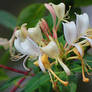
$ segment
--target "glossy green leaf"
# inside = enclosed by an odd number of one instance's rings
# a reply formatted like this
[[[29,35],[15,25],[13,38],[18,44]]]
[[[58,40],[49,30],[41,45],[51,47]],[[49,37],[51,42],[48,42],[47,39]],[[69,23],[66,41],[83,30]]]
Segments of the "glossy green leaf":
[[[43,4],[31,4],[33,5],[29,5],[27,8],[23,9],[23,10],[20,14],[18,18],[18,22],[17,25],[22,25],[23,23],[27,23],[28,25],[28,27],[32,27],[36,25],[39,19],[40,19],[44,16],[45,12],[45,8]]]
[[[2,24],[2,25],[11,29],[14,29],[16,26],[16,17],[9,13],[5,11],[0,10],[0,24]]]
[[[23,92],[32,92],[38,88],[42,85],[43,85],[47,82],[49,81],[49,75],[48,74],[44,74],[40,72],[41,73],[39,73],[35,76],[31,78],[25,87]]]

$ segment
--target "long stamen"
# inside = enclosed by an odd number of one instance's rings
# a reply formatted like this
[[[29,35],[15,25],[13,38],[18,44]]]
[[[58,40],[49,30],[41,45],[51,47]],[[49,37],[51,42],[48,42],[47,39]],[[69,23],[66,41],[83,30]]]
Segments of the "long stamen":
[[[64,81],[59,78],[50,68],[48,69],[52,74],[53,76],[65,86],[69,85],[68,84],[68,81]]]
[[[23,62],[23,68],[24,66],[25,70],[30,71],[30,69],[26,66],[26,62],[29,56],[26,56]]]
[[[83,45],[81,46],[89,46],[89,42],[88,42]]]
[[[78,56],[75,56],[67,58],[67,60],[78,59],[80,58]]]
[[[71,74],[71,73],[69,68],[64,64],[60,58],[58,58],[58,61],[68,76],[69,75]]]
[[[54,82],[52,78],[51,73],[48,71],[51,81],[54,87]]]
[[[86,78],[85,75],[84,70],[85,66],[84,68],[84,62],[82,57],[80,56],[82,67],[82,71],[83,81],[85,82],[89,82],[89,78]]]

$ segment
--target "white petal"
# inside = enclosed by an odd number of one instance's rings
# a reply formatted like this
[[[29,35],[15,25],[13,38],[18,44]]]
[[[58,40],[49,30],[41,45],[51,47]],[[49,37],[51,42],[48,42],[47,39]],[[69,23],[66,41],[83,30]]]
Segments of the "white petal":
[[[14,45],[18,52],[22,53],[20,54],[25,54],[26,55],[25,51],[23,50],[21,46],[21,42],[19,38],[18,38],[14,40]]]
[[[76,43],[77,44],[73,44],[77,49],[81,56],[85,55],[84,54],[82,46],[80,44]]]
[[[70,76],[71,72],[70,70],[63,62],[63,61],[58,58],[58,60],[60,64],[68,76],[69,74]]]
[[[54,9],[54,10],[56,14],[56,15],[59,19],[64,17],[65,13],[65,4],[63,3],[59,3],[61,4],[56,5],[52,3],[50,3]]]
[[[39,56],[40,52],[40,49],[37,44],[28,37],[27,37],[24,42],[21,43],[21,46],[26,53],[28,55],[33,56],[36,57],[34,56]]]
[[[53,58],[57,57],[60,53],[59,52],[58,47],[54,41],[52,41],[46,46],[41,48],[43,52],[47,54],[49,57]]]
[[[63,23],[64,28],[64,32],[65,38],[68,44],[70,45],[74,44],[73,43],[77,38],[77,32],[76,27],[74,22],[73,21],[68,23]]]
[[[85,38],[90,44],[92,48],[92,39],[87,37],[82,37]]]
[[[77,15],[76,13],[77,20],[76,18],[76,23],[78,34],[78,38],[82,33],[82,35],[86,33],[84,32],[88,29],[89,23],[89,18],[87,14],[85,13],[81,15]]]
[[[39,24],[37,26],[33,28],[29,28],[28,30],[29,34],[32,39],[33,40],[38,43],[42,40],[43,37],[42,36],[41,30]]]
[[[38,62],[39,66],[43,72],[46,72],[45,68],[41,60],[41,56],[40,54]]]

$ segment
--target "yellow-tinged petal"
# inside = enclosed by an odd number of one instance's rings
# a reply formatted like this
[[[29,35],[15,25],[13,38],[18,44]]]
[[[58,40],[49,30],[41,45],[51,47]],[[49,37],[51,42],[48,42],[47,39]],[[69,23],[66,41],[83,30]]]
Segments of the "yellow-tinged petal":
[[[82,44],[77,43],[73,45],[76,47],[73,49],[74,53],[80,56],[80,54],[83,58],[84,54],[84,51],[82,46],[80,45]]]
[[[56,5],[52,3],[50,3],[52,6],[56,14],[56,15],[59,19],[63,19],[65,14],[65,4],[63,3],[59,3],[61,4]]]
[[[88,29],[89,23],[89,18],[87,14],[88,13],[84,13],[80,15],[76,14],[77,19],[76,20],[76,25],[78,33],[78,37],[80,37],[80,35],[84,35],[87,29]]]
[[[46,46],[41,48],[43,52],[47,54],[48,56],[52,58],[56,58],[60,53],[59,52],[58,47],[54,41],[52,41]]]
[[[39,23],[35,26],[37,27],[31,28],[29,28],[28,31],[29,35],[32,39],[33,40],[38,43],[40,43],[42,40],[43,39],[41,31],[39,24]]]

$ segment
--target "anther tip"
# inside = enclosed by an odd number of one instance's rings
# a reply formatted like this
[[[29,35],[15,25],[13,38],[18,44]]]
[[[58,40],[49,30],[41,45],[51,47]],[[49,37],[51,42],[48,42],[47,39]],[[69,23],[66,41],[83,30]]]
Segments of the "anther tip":
[[[85,78],[84,77],[83,82],[87,82],[85,83],[89,82],[89,78]]]
[[[64,86],[68,86],[69,82],[67,80],[65,83],[64,81]]]

